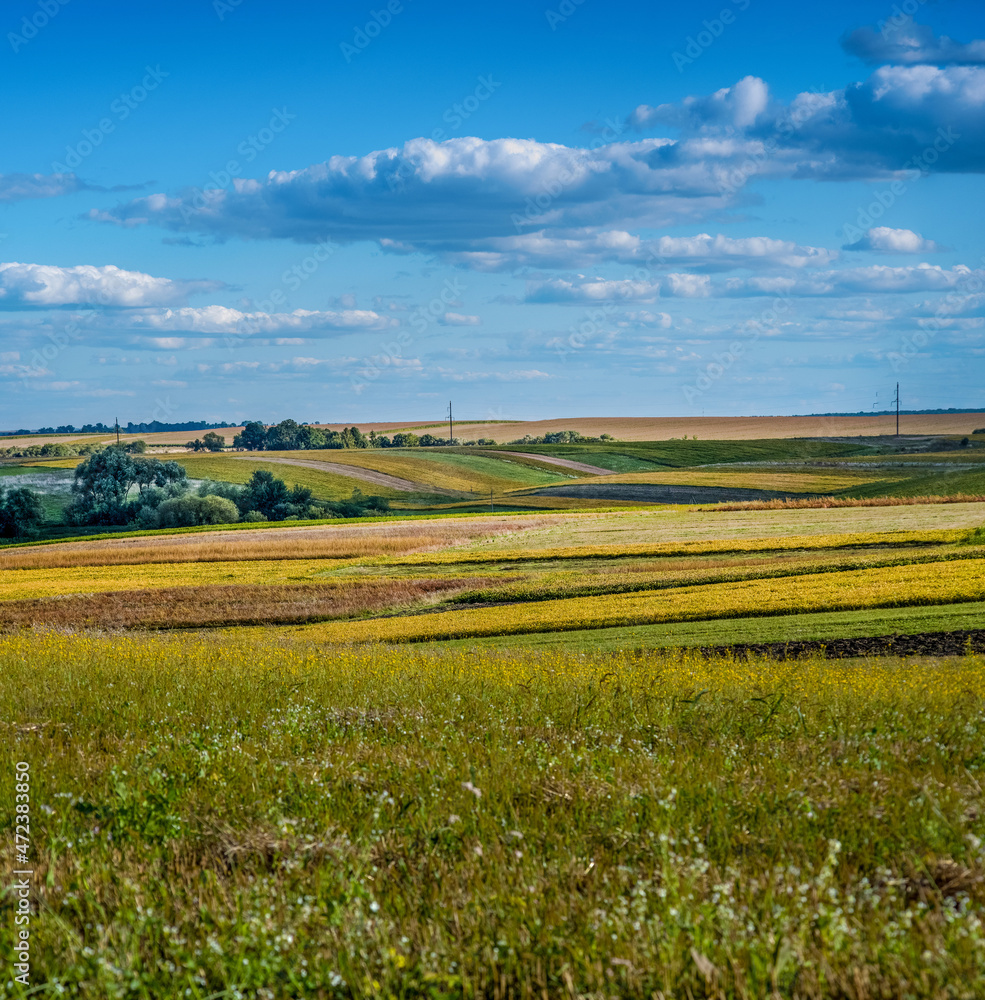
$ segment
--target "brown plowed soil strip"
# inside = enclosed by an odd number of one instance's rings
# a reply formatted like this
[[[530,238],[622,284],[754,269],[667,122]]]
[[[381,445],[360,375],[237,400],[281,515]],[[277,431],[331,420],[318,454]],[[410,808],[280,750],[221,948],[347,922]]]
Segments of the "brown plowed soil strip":
[[[753,656],[764,656],[776,659],[791,659],[811,655],[823,655],[829,658],[841,658],[880,655],[905,656],[909,655],[952,656],[985,652],[985,628],[945,632],[836,639],[817,641],[794,641],[783,643],[745,644],[716,647],[702,647],[699,651],[708,656],[718,656],[728,653],[743,660]]]
[[[491,577],[460,579],[407,579],[383,581],[346,581],[321,584],[281,585],[210,586],[124,591],[0,603],[0,631],[33,626],[76,629],[152,629],[305,623],[411,606],[426,599],[501,582]]]
[[[565,468],[586,473],[592,475],[613,475],[612,470],[603,468],[580,462],[551,456],[507,451],[500,451],[492,454],[505,455],[511,455]]]
[[[411,481],[398,477],[357,466],[311,460],[301,460],[271,457],[266,457],[260,456],[233,456],[237,460],[282,464],[310,468],[362,480],[367,482],[405,492],[426,493],[454,496],[460,496],[458,492],[426,484]]]

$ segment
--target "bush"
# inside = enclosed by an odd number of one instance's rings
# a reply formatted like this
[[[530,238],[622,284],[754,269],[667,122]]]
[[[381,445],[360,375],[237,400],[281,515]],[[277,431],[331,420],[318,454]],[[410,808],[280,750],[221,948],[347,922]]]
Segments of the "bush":
[[[241,522],[255,523],[264,522],[268,520],[260,511],[254,510],[250,510],[241,515]]]
[[[217,524],[234,523],[239,520],[239,512],[234,502],[224,497],[213,495],[208,495],[201,498],[196,498],[199,502],[199,515],[201,524]]]
[[[234,523],[239,520],[239,513],[234,503],[226,498],[215,496],[200,497],[192,495],[169,499],[160,504],[156,510],[157,526],[167,528],[193,526],[205,524]]]

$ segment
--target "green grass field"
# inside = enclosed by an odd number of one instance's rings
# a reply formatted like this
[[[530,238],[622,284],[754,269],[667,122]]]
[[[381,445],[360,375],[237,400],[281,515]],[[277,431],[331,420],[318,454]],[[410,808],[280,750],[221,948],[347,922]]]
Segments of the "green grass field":
[[[888,659],[857,664],[708,661],[684,655],[511,650],[335,652],[262,640],[78,638],[51,635],[0,638],[0,697],[8,708],[0,737],[5,760],[23,762],[30,792],[33,981],[45,985],[32,996],[139,997],[559,996],[805,998],[872,996],[975,997],[985,991],[981,791],[985,746],[982,657],[925,664]],[[4,896],[0,946],[12,953],[13,898]],[[14,817],[14,777],[0,786],[0,811]]]

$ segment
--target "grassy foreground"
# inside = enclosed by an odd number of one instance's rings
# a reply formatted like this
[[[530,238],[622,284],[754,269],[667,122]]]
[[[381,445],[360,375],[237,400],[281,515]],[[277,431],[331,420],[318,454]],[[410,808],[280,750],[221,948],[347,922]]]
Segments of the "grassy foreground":
[[[465,655],[419,647],[332,650],[257,639],[64,637],[27,634],[0,637],[0,742],[7,780],[0,784],[3,837],[13,841],[15,761],[32,768],[32,995],[103,998],[568,996],[693,998],[974,997],[985,995],[982,772],[985,767],[985,659],[973,656],[942,662],[710,662],[685,653],[586,655],[480,649]],[[14,897],[2,895],[0,950],[12,954]],[[23,996],[4,968],[0,994]]]

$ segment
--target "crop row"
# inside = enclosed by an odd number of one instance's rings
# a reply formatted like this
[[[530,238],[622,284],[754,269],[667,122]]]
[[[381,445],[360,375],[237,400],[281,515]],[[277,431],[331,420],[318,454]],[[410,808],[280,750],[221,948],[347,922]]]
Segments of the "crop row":
[[[985,599],[985,559],[954,562],[900,566],[629,593],[516,604],[510,606],[451,611],[415,616],[310,626],[310,637],[331,642],[376,641],[417,641],[610,627],[623,625],[719,619],[742,616],[773,615],[915,605],[933,605]]]

